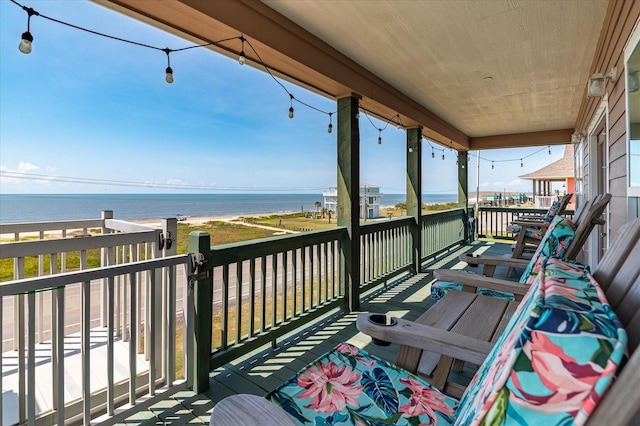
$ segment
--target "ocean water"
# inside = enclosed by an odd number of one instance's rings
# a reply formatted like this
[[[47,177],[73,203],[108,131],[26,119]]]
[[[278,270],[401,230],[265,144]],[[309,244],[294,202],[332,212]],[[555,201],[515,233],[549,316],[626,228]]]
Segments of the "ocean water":
[[[180,215],[193,217],[232,216],[246,214],[271,213],[306,211],[315,211],[315,201],[323,201],[322,194],[0,194],[0,223],[11,223],[90,219],[100,218],[102,210],[113,210],[114,218],[124,220],[137,220],[158,219]],[[443,203],[457,200],[457,194],[423,194],[423,203]],[[405,201],[405,194],[383,194],[381,205],[390,206]]]

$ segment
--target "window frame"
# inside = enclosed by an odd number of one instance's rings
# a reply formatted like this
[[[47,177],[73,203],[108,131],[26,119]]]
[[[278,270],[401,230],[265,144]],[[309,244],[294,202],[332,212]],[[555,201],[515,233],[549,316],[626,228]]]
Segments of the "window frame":
[[[627,180],[626,184],[627,188],[627,196],[640,197],[640,186],[632,186],[631,183],[631,137],[630,92],[628,87],[629,75],[630,70],[628,64],[632,55],[636,49],[640,49],[640,21],[638,21],[635,26],[624,48],[624,62],[625,72],[624,77],[625,81],[626,123],[626,139],[627,159],[626,163],[627,171]],[[640,175],[640,169],[636,172]]]

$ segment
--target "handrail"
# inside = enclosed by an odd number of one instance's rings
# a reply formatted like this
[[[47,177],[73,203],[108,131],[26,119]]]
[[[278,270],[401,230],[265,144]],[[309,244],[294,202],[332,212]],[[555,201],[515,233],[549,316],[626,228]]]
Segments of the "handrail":
[[[112,420],[118,418],[115,405],[135,405],[144,394],[143,405],[152,399],[162,385],[163,398],[186,388],[191,380],[193,349],[187,329],[193,326],[193,298],[184,286],[184,320],[181,332],[185,337],[186,363],[181,372],[185,379],[176,381],[176,333],[177,267],[182,264],[186,282],[195,262],[193,254],[184,254],[130,263],[9,281],[0,284],[0,307],[4,297],[16,298],[17,318],[22,324],[17,346],[18,399],[18,423],[31,419],[50,424],[79,420],[88,425],[92,418],[101,414]],[[91,283],[106,281],[107,323],[103,343],[98,342],[91,328]],[[41,312],[36,311],[36,295],[45,294],[50,298],[51,335],[50,356],[45,348],[36,350],[36,329]],[[36,378],[40,376],[42,363],[49,364],[54,373],[50,382],[53,410],[38,414],[36,407]],[[77,338],[69,337],[67,315],[79,309],[81,313],[81,342],[78,356],[67,345],[77,342]],[[116,340],[116,305],[125,294],[123,313],[131,319],[127,338]],[[74,355],[81,358],[80,378],[66,379],[65,365]],[[92,351],[101,347],[106,349],[106,364],[99,369],[91,369]],[[80,398],[69,402],[65,380],[79,380],[81,391]],[[149,349],[146,365],[142,366],[138,354],[143,338]],[[128,350],[128,367],[116,367],[117,354]],[[148,295],[144,315],[138,314],[142,301],[138,294],[144,286]],[[107,383],[100,388],[93,374],[104,374],[100,383]],[[38,386],[43,387],[47,379],[38,378]],[[77,291],[80,296],[66,297]],[[139,327],[143,321],[146,327]],[[124,368],[127,373],[118,372]]]
[[[66,252],[86,250],[108,247],[158,241],[158,234],[162,232],[159,228],[145,231],[129,233],[99,234],[78,237],[62,238],[43,240],[18,241],[4,244],[0,244],[0,259],[36,256],[46,253]]]
[[[11,234],[27,232],[52,231],[89,228],[99,228],[104,226],[104,219],[87,219],[83,220],[75,220],[46,222],[30,222],[6,224],[0,224],[0,234]]]
[[[174,266],[185,263],[192,256],[188,254],[184,254],[126,264],[114,265],[100,268],[68,272],[54,275],[36,277],[13,280],[0,283],[0,297],[29,294],[29,293],[55,289],[80,282],[96,280],[104,278],[112,278],[116,276],[130,274],[148,270]]]

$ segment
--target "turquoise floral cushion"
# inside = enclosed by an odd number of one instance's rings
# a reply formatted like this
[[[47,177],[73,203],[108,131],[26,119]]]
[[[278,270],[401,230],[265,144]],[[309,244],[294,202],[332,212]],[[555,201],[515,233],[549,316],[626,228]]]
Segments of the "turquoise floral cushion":
[[[342,343],[318,359],[265,397],[277,404],[287,412],[295,422],[304,425],[354,425],[359,424],[374,425],[383,424],[406,425],[429,424],[450,425],[458,405],[458,401],[445,395],[418,377],[356,347],[346,343]]]
[[[559,210],[561,205],[561,201],[557,201],[553,202],[546,214],[543,220],[547,223],[551,223],[551,221],[557,214]]]
[[[555,426],[585,423],[610,385],[626,353],[627,335],[608,304],[602,291],[585,266],[565,262],[557,258],[542,258],[540,271],[500,337],[459,401],[446,396],[416,376],[351,345],[343,343],[314,362],[265,397],[284,409],[297,424],[320,425],[499,425],[506,424]]]
[[[540,271],[520,305],[483,365],[479,369],[461,400],[454,424],[538,424],[548,426],[555,425],[584,424],[612,382],[618,368],[625,356],[627,335],[606,300],[602,291],[586,266],[568,263],[557,258],[543,258]]]
[[[531,239],[541,240],[544,234],[544,233],[540,227],[534,227],[528,226],[525,230],[525,236]],[[507,226],[506,230],[508,233],[519,234],[523,228],[519,225],[512,224],[512,225]]]
[[[568,219],[557,215],[552,221],[546,233],[537,248],[532,258],[524,272],[521,276],[519,282],[525,285],[531,275],[535,275],[538,269],[539,260],[544,257],[548,257],[552,256],[563,257],[575,235],[575,228],[572,222]],[[463,285],[453,282],[437,281],[431,284],[431,296],[433,300],[439,300],[446,295],[449,290],[461,290]],[[510,300],[514,300],[514,294],[481,288],[477,288],[478,293],[494,297],[498,297]]]
[[[545,223],[550,223],[557,214],[559,210],[561,205],[561,201],[554,201],[546,213],[543,219]],[[534,239],[540,240],[544,237],[544,232],[541,228],[537,227],[527,227],[525,230],[525,236],[529,238]],[[507,226],[506,230],[508,233],[519,234],[523,228],[520,225],[514,224]]]

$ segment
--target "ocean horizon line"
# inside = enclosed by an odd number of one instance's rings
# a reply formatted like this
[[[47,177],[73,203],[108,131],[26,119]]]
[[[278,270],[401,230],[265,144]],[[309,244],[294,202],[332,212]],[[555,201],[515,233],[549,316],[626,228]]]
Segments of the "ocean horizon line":
[[[142,220],[153,220],[165,217],[175,217],[179,215],[194,217],[213,217],[284,213],[300,211],[316,211],[316,202],[323,202],[322,194],[317,193],[299,194],[282,193],[266,194],[229,194],[175,194],[159,193],[143,194],[138,193],[106,194],[102,193],[72,194],[4,194],[0,195],[0,223],[21,223],[100,218],[102,211],[112,210],[116,219],[137,221]],[[457,194],[434,194],[424,193],[423,202],[428,204],[452,202],[457,201]],[[406,201],[406,195],[384,193],[381,202],[381,206],[392,206]]]

